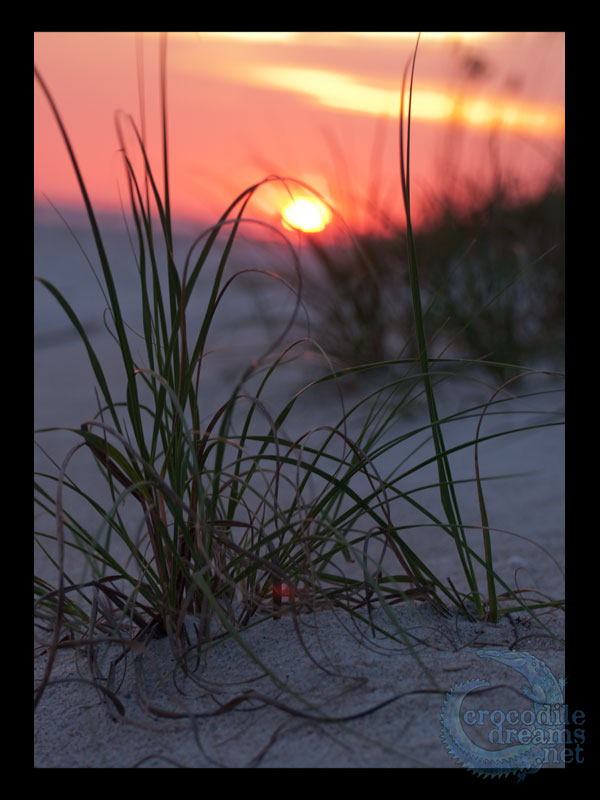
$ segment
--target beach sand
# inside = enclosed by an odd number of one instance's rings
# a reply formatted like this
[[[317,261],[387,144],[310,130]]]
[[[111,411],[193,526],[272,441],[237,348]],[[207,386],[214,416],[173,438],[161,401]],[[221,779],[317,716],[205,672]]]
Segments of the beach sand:
[[[544,617],[545,629],[521,614],[493,626],[455,617],[444,618],[426,607],[394,607],[411,646],[373,634],[367,625],[355,625],[350,619],[326,610],[268,620],[244,632],[243,641],[291,690],[274,682],[233,640],[204,654],[192,678],[172,671],[175,663],[167,639],[153,641],[146,649],[115,665],[112,686],[123,706],[120,710],[86,682],[59,682],[46,688],[35,717],[35,764],[39,767],[172,767],[356,768],[459,767],[442,742],[440,717],[445,693],[461,682],[476,677],[506,688],[476,698],[470,708],[504,711],[532,706],[516,693],[524,678],[508,666],[478,656],[478,650],[512,648],[537,656],[558,679],[564,672],[563,619],[559,612]],[[84,656],[61,655],[52,680],[90,676]],[[99,654],[100,669],[105,676],[121,652],[116,648],[110,653]],[[36,660],[36,678],[41,676],[45,658]],[[374,623],[387,625],[380,610],[374,614]],[[549,765],[561,753],[548,755]],[[230,703],[230,711],[216,713]]]

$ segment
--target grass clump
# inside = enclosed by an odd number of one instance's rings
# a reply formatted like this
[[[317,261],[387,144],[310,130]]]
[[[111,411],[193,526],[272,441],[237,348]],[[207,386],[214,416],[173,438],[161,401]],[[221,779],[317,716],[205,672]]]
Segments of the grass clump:
[[[506,364],[550,363],[560,370],[564,362],[564,185],[557,175],[538,198],[515,202],[501,183],[486,195],[476,195],[468,209],[459,208],[450,196],[431,201],[431,222],[412,233],[419,256],[419,277],[432,353],[437,356],[457,354],[473,358],[487,357],[491,375],[505,379],[512,374]],[[332,249],[311,238],[307,243],[317,265],[307,280],[306,296],[312,300],[316,335],[339,367],[381,361],[401,355],[414,357],[416,353],[409,274],[406,260],[407,234],[389,222],[387,233],[357,235],[359,249],[339,244]]]
[[[436,382],[473,363],[469,358],[452,362],[430,356],[410,208],[410,120],[400,116],[402,189],[407,219],[408,268],[416,354],[325,373],[272,414],[264,398],[288,360],[312,342],[287,338],[303,308],[302,274],[294,248],[279,231],[296,272],[291,314],[281,334],[240,373],[224,402],[200,415],[208,402],[202,379],[209,333],[236,276],[227,278],[226,268],[241,227],[248,223],[245,210],[262,182],[242,191],[214,226],[198,235],[182,263],[176,263],[169,195],[166,114],[166,43],[162,42],[163,193],[159,191],[143,140],[133,120],[128,118],[144,163],[143,176],[135,174],[119,118],[117,127],[128,178],[129,200],[138,269],[142,329],[134,332],[122,313],[115,275],[84,181],[59,112],[39,71],[35,75],[51,106],[77,176],[101,267],[101,282],[107,305],[107,328],[118,345],[125,382],[124,397],[114,397],[105,369],[75,310],[51,281],[38,279],[62,307],[85,347],[97,386],[97,415],[68,430],[78,439],[54,474],[36,476],[36,503],[56,520],[56,534],[36,532],[36,542],[59,569],[57,587],[37,577],[34,584],[36,624],[53,635],[46,677],[36,696],[39,700],[49,676],[54,654],[65,631],[77,641],[145,641],[167,635],[179,660],[191,645],[190,618],[200,645],[228,635],[236,636],[242,627],[280,613],[285,605],[296,610],[329,603],[365,620],[372,602],[382,604],[393,622],[393,604],[408,597],[419,598],[446,614],[449,606],[492,622],[512,607],[531,610],[495,571],[482,479],[474,477],[481,514],[482,556],[468,542],[448,455],[498,435],[477,435],[457,448],[446,448],[443,428],[457,416],[480,418],[506,401],[504,393],[453,417],[440,417],[436,396]],[[383,376],[379,385],[335,420],[291,436],[284,431],[301,399],[326,388],[337,391],[344,379],[366,373]],[[453,542],[468,588],[462,595],[433,571],[407,543],[398,508],[408,505],[424,516],[423,529],[438,529]],[[93,458],[109,489],[111,502],[107,508],[82,490],[69,473],[74,454],[82,448]],[[376,460],[397,445],[409,445],[427,431],[435,449],[416,466],[382,474]],[[440,510],[430,508],[399,488],[403,477],[430,464],[436,466]],[[430,418],[427,424],[400,434],[394,428],[399,411],[422,392]],[[193,331],[190,322],[193,295],[216,252],[216,267],[202,320]],[[80,583],[64,569],[65,547],[75,549],[90,564],[91,580]],[[99,519],[97,530],[77,521],[64,500],[68,492],[80,497]],[[137,504],[141,524],[133,531],[123,513],[125,502]],[[401,92],[412,94],[414,58]],[[496,588],[500,587],[511,603],[501,608]],[[485,571],[485,590],[476,576],[477,566]],[[45,481],[55,484],[55,493],[48,492]]]

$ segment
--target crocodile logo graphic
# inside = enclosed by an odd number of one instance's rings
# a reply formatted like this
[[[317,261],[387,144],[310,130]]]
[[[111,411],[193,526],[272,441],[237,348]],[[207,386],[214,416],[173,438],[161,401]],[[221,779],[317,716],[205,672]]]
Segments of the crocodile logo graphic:
[[[533,702],[533,710],[521,714],[523,726],[519,732],[518,741],[498,750],[489,750],[474,743],[466,733],[461,722],[462,704],[467,694],[473,690],[489,686],[488,682],[478,678],[455,685],[446,696],[442,709],[441,718],[442,725],[441,736],[450,755],[464,767],[484,777],[516,774],[521,781],[528,773],[537,772],[543,764],[550,742],[555,744],[564,726],[556,720],[564,708],[564,679],[556,679],[544,662],[526,652],[490,650],[479,650],[477,656],[495,660],[521,673],[529,683],[520,691]]]

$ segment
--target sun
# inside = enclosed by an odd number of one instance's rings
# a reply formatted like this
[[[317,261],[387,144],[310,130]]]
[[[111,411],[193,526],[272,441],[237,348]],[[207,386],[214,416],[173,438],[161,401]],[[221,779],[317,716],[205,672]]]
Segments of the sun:
[[[314,197],[300,196],[289,202],[282,211],[282,224],[289,230],[294,229],[309,233],[322,231],[331,220],[331,214],[328,208],[320,201]]]

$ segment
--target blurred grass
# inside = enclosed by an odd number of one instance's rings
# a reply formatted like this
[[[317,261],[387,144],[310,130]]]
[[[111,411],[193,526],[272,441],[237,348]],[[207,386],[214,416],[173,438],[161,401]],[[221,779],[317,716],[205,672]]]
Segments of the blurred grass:
[[[507,364],[536,364],[561,369],[564,361],[565,230],[564,221],[564,181],[558,167],[539,196],[516,202],[500,180],[489,192],[472,191],[472,200],[466,211],[448,193],[429,198],[431,223],[413,232],[419,264],[419,274],[428,338],[434,356],[455,354],[476,359],[486,357],[497,364],[491,368],[503,379],[508,377]],[[318,340],[340,368],[398,357],[415,357],[417,350],[412,334],[412,305],[408,274],[406,233],[388,221],[382,235],[356,235],[359,246],[323,246],[317,237],[306,237],[306,246],[318,265],[309,275],[307,293],[311,298]]]

